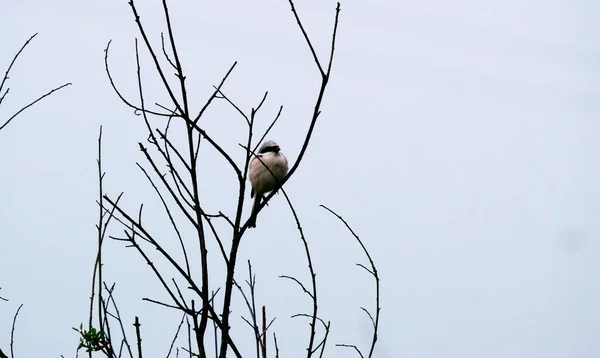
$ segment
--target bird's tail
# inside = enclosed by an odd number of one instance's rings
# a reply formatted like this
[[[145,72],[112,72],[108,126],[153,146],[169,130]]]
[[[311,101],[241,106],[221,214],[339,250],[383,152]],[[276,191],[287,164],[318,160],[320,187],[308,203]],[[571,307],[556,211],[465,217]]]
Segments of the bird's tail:
[[[256,227],[256,223],[257,215],[262,195],[256,193],[251,215],[249,221],[248,227],[250,228],[254,228]]]

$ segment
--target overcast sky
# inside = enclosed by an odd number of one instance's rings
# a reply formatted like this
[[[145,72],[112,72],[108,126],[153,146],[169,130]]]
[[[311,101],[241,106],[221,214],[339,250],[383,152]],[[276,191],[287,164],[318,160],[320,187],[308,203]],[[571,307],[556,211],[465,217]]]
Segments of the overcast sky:
[[[373,282],[354,263],[365,262],[355,241],[319,204],[328,205],[346,218],[369,247],[382,275],[382,317],[378,358],[404,357],[577,358],[600,357],[600,188],[600,100],[600,4],[595,1],[443,1],[343,0],[333,73],[313,140],[302,165],[286,186],[306,230],[318,276],[322,317],[333,322],[328,357],[353,356],[334,343],[355,343],[367,350],[369,323],[360,307],[373,308]],[[21,115],[0,134],[0,295],[11,300],[0,304],[0,347],[7,352],[12,316],[22,302],[15,340],[17,357],[72,357],[79,339],[70,328],[86,320],[96,240],[97,200],[97,128],[104,126],[105,191],[113,197],[125,191],[124,205],[131,209],[146,202],[147,219],[165,238],[165,246],[177,248],[155,197],[135,163],[145,160],[136,143],[147,139],[142,121],[114,95],[104,71],[104,47],[113,39],[109,60],[119,87],[131,98],[136,95],[134,39],[138,34],[127,1],[27,0],[5,2],[0,13],[0,70],[4,71],[21,44],[34,33],[40,32],[12,70],[9,95],[0,110],[2,120],[40,94],[67,81],[74,83]],[[257,127],[264,130],[282,104],[285,112],[272,134],[292,162],[298,154],[319,85],[320,77],[285,0],[253,1],[172,1],[171,13],[194,108],[199,111],[211,91],[234,61],[239,63],[224,91],[246,110],[257,104],[266,89],[270,94]],[[275,324],[282,357],[303,357],[308,323],[289,316],[310,310],[310,301],[291,283],[276,277],[285,273],[307,278],[303,249],[282,196],[276,196],[258,218],[258,226],[243,241],[237,274],[244,279],[246,259],[251,259],[258,277],[259,299],[277,319]],[[140,300],[144,297],[166,299],[148,268],[135,252],[117,241],[107,243],[106,281],[116,282],[118,301],[128,329],[135,315],[140,316],[147,354],[165,355],[179,316]],[[208,208],[233,212],[237,189],[226,164],[208,149],[203,155],[203,198]],[[225,102],[217,102],[207,113],[204,125],[241,163],[244,123]],[[297,8],[322,58],[328,55],[335,1],[298,1]],[[139,1],[139,9],[154,44],[159,44],[163,18],[159,1]],[[146,56],[144,77],[150,102],[167,102]],[[252,334],[238,316],[245,312],[236,300],[234,333],[247,346]]]

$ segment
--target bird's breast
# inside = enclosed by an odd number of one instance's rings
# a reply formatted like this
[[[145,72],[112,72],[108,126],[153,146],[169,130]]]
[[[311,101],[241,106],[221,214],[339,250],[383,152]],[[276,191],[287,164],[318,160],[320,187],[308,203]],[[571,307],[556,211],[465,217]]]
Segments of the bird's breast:
[[[250,181],[253,188],[257,193],[262,194],[272,190],[277,186],[278,182],[284,178],[288,170],[287,160],[282,154],[271,154],[265,155],[263,154],[256,158],[253,158],[250,164]]]

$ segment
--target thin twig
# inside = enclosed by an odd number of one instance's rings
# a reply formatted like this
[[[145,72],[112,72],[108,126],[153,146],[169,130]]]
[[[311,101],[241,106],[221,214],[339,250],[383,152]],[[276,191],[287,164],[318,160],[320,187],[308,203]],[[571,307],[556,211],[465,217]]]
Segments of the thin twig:
[[[313,350],[316,331],[316,322],[318,318],[318,299],[316,279],[316,274],[313,266],[308,243],[306,239],[298,216],[293,206],[289,197],[283,188],[281,190],[294,217],[304,248],[311,279],[311,286],[312,292],[309,293],[305,288],[305,290],[311,297],[313,304],[313,309],[311,317],[310,330],[310,337],[307,349],[307,358],[310,358],[314,352]],[[295,280],[299,283],[301,282]],[[301,284],[302,287],[305,287]]]
[[[242,295],[248,309],[252,322],[251,322],[242,316],[241,318],[252,328],[254,336],[255,344],[255,348],[256,358],[260,358],[260,346],[261,348],[260,334],[258,326],[256,314],[255,295],[255,291],[256,279],[252,272],[252,268],[250,260],[248,260],[248,280],[245,281],[249,287],[250,291],[250,298],[249,300],[245,292],[239,284],[234,280],[234,284],[238,289]]]
[[[359,348],[355,345],[341,344],[336,344],[336,346],[341,347],[352,348],[358,353],[361,358],[365,358],[364,357],[362,353]]]
[[[20,304],[13,318],[12,326],[11,330],[10,341],[10,346],[11,358],[15,358],[14,353],[14,334],[16,322],[18,315],[20,311],[23,306],[23,304]]]
[[[6,82],[9,78],[9,74],[11,70],[17,59],[22,52],[28,45],[34,37],[35,38],[38,34],[39,33],[35,33],[27,40],[13,58],[7,70],[6,71],[2,81],[0,84],[0,95],[2,92],[2,90]],[[8,88],[5,93],[0,98],[0,104],[1,104],[7,94],[8,94],[9,90]]]
[[[108,312],[107,306],[112,302],[113,308],[115,312],[115,318],[119,324],[121,332],[123,338],[122,340],[124,344],[127,349],[130,358],[133,358],[133,353],[123,325],[123,322],[121,318],[119,309],[113,294],[115,285],[114,283],[109,290],[108,286],[104,282],[104,288],[109,294],[109,295],[104,306],[104,310],[107,314]],[[112,342],[109,326],[107,326],[108,340],[110,342]]]
[[[72,83],[66,83],[62,85],[51,90],[45,94],[39,97],[35,100],[25,106],[18,111],[9,118],[4,124],[0,126],[0,131],[4,128],[16,117],[24,111],[38,102],[45,98],[49,96],[53,93],[65,87],[72,85]]]
[[[269,126],[268,127],[261,138],[258,140],[256,145],[253,150],[253,152],[256,152],[260,144],[261,144],[280,117],[283,109],[283,105],[281,105],[276,116]]]
[[[222,79],[219,85],[218,85],[213,93],[209,98],[199,113],[193,121],[194,124],[198,124],[197,123],[200,119],[206,110],[212,102],[216,97],[219,92],[227,79],[237,64],[236,60],[229,69],[228,71]]]
[[[277,340],[275,332],[273,332],[274,343],[275,349],[275,358],[279,358],[279,349],[278,347]]]
[[[372,357],[378,337],[378,332],[380,313],[381,309],[380,304],[380,281],[377,269],[371,255],[362,241],[345,220],[338,214],[331,209],[323,205],[319,205],[338,218],[346,227],[358,242],[363,250],[369,261],[372,270],[367,269],[363,264],[356,264],[367,271],[374,277],[376,286],[376,303],[375,319],[369,311],[361,307],[362,310],[365,311],[371,320],[373,327],[373,334],[370,348],[368,358]],[[355,347],[355,349],[359,349]]]
[[[140,107],[133,104],[124,97],[118,89],[112,76],[109,68],[108,59],[108,55],[110,47],[112,40],[110,40],[107,45],[104,51],[105,52],[105,56],[104,60],[105,64],[105,70],[111,86],[117,95],[121,100],[125,104],[129,107],[133,109],[137,113],[146,113],[158,116],[162,116],[169,117],[173,115],[172,113],[162,113],[144,109]]]
[[[167,354],[167,358],[169,357],[172,351],[179,334],[179,333],[184,322],[187,314],[185,313],[184,313],[180,322],[177,329],[170,346]]]
[[[126,221],[130,223],[132,227],[140,231],[144,236],[148,238],[148,241],[179,273],[188,283],[191,289],[203,299],[207,299],[204,293],[200,290],[192,279],[187,274],[183,268],[166,252],[162,246],[158,244],[154,238],[149,233],[140,222],[135,220],[114,202],[110,198],[105,195],[104,197],[111,206],[116,206],[116,210],[120,215],[124,217]],[[123,240],[126,241],[131,242],[132,246],[135,247],[159,279],[167,291],[172,297],[176,303],[178,302],[171,290],[166,284],[160,273],[156,269],[145,253],[137,243],[132,234],[126,234],[128,238]],[[224,324],[222,320],[220,320],[218,314],[214,311],[213,307],[209,305],[210,318],[215,321],[221,331],[224,329]],[[242,357],[235,343],[229,338],[226,343],[238,358]],[[134,235],[139,235],[136,231]]]
[[[330,72],[333,61],[335,42],[336,44],[337,29],[339,21],[340,5],[339,1],[337,4],[332,37],[332,51],[331,49],[328,65],[328,70],[325,74],[317,57],[311,42],[302,25],[298,15],[295,9],[293,1],[289,0],[294,16],[297,21],[305,39],[311,50],[314,59],[319,69],[322,78],[319,93],[316,100],[307,133],[305,136],[304,142],[296,160],[286,175],[281,181],[280,185],[282,186],[295,172],[299,166],[302,160],[310,142],[317,120],[321,112],[321,105],[330,76]],[[274,190],[263,199],[258,208],[259,210],[263,208],[275,194],[277,190]],[[250,224],[250,218],[240,230],[242,233],[247,229]]]
[[[294,2],[292,0],[288,0],[291,7],[291,10],[303,35],[309,47],[314,60],[319,70],[319,71],[323,77],[326,75],[321,65],[318,57],[310,39],[304,28],[295,8]]]

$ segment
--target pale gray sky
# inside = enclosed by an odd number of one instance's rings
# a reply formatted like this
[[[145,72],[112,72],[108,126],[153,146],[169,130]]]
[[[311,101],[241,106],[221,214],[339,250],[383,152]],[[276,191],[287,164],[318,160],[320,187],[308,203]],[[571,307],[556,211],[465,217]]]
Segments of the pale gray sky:
[[[362,339],[368,324],[359,306],[372,307],[372,282],[354,263],[363,260],[359,248],[339,222],[317,206],[324,203],[341,213],[362,237],[376,259],[382,279],[382,317],[378,358],[400,357],[581,358],[600,356],[600,229],[599,218],[600,48],[599,3],[592,1],[367,1],[343,0],[335,67],[312,144],[298,172],[285,186],[297,207],[313,251],[320,286],[322,317],[332,320],[329,357],[353,356],[332,343],[367,344]],[[136,96],[133,38],[138,35],[127,1],[28,0],[6,2],[0,15],[0,69],[4,70],[15,52],[32,33],[40,33],[20,59],[11,76],[11,93],[0,109],[2,119],[44,91],[68,81],[74,84],[26,112],[0,134],[0,295],[11,299],[0,305],[0,348],[8,348],[11,317],[20,303],[25,303],[17,324],[16,356],[73,357],[78,337],[70,328],[86,320],[97,221],[96,142],[99,125],[104,125],[106,189],[113,196],[125,190],[125,205],[132,208],[144,201],[149,220],[167,235],[160,207],[134,162],[144,162],[136,142],[146,138],[142,123],[114,94],[104,73],[103,48],[113,38],[110,61],[117,83],[129,96]],[[285,107],[281,121],[272,134],[289,158],[296,158],[318,88],[319,76],[285,0],[256,1],[173,1],[171,11],[195,109],[199,108],[233,61],[240,61],[225,91],[246,110],[257,103],[266,89],[271,93],[258,128],[265,128],[281,103]],[[302,247],[282,197],[276,197],[259,217],[259,226],[243,243],[238,274],[245,273],[244,260],[251,258],[258,276],[259,300],[266,302],[275,321],[282,357],[303,357],[307,323],[287,317],[310,307],[293,284],[277,278],[281,273],[306,277]],[[147,351],[159,356],[166,352],[177,316],[139,300],[143,297],[165,298],[147,267],[133,251],[110,241],[106,256],[106,280],[117,282],[117,297],[127,325],[139,314]],[[231,210],[237,192],[227,167],[207,150],[204,189],[206,206]],[[220,101],[209,111],[205,125],[241,161],[244,124],[232,109]],[[297,7],[321,56],[326,55],[335,7],[334,1],[298,1]],[[159,44],[163,18],[157,1],[139,1],[140,11],[155,44]],[[165,96],[147,65],[145,82],[152,101],[164,101]],[[251,332],[240,322],[233,334],[251,339]],[[235,318],[245,310],[234,306]]]

